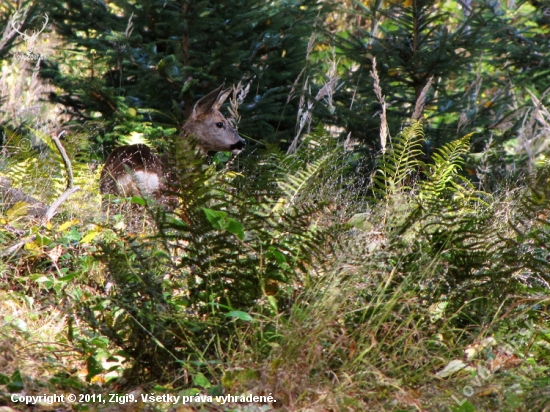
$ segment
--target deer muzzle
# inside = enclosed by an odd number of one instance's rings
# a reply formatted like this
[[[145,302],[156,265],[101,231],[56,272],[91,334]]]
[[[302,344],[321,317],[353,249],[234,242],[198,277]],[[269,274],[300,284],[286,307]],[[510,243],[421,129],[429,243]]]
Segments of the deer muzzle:
[[[234,154],[238,154],[245,148],[246,144],[246,142],[242,138],[236,143],[231,145],[230,147],[230,151]]]

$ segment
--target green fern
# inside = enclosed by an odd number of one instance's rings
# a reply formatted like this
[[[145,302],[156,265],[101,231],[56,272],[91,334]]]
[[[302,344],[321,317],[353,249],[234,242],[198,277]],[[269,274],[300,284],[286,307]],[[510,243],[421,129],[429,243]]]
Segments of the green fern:
[[[465,156],[469,153],[470,145],[470,138],[470,134],[447,144],[435,152],[432,156],[434,163],[425,165],[426,173],[426,179],[420,182],[419,198],[421,202],[436,202],[440,201],[442,196],[448,195],[455,196],[459,195],[463,196],[465,195],[469,196],[475,194],[475,189],[472,183],[460,174],[464,161]]]
[[[25,139],[20,136],[12,136],[14,142],[19,142],[21,149],[16,151],[10,157],[5,169],[1,172],[3,176],[11,180],[14,187],[19,187],[26,193],[48,202],[56,198],[66,189],[67,179],[65,167],[60,154],[49,136],[37,130],[30,130],[48,148],[39,152],[30,149],[30,145],[23,146]],[[70,135],[70,138],[64,139],[63,144],[68,154],[69,158],[73,160],[71,164],[73,171],[75,185],[89,186],[90,170],[81,155],[78,161],[74,161],[83,143],[81,137],[77,135]]]
[[[294,204],[296,200],[309,185],[314,184],[319,173],[332,157],[331,155],[327,155],[322,158],[317,160],[312,163],[305,165],[305,169],[299,170],[294,173],[283,174],[282,179],[279,179],[277,183],[281,189],[289,204]]]
[[[168,212],[150,209],[151,219],[159,226],[158,234],[138,239],[121,233],[105,239],[98,257],[106,266],[109,277],[115,285],[113,296],[79,303],[81,317],[92,324],[106,325],[102,332],[138,361],[134,365],[140,376],[148,372],[158,378],[164,373],[182,367],[175,359],[184,360],[200,352],[206,361],[223,358],[231,344],[230,336],[235,325],[225,316],[236,311],[256,312],[271,316],[287,309],[290,297],[298,289],[311,282],[312,268],[320,267],[330,254],[334,230],[315,224],[323,205],[319,200],[320,189],[327,183],[331,158],[336,158],[335,144],[323,141],[330,138],[325,132],[309,136],[296,155],[287,156],[277,151],[256,156],[249,169],[245,163],[239,173],[215,170],[210,166],[206,174],[204,164],[191,147],[174,142],[172,150],[174,171],[179,177],[171,195],[179,200],[180,207]],[[108,303],[111,307],[110,311],[100,313],[86,308]],[[212,336],[212,332],[219,337],[218,341],[205,344],[204,336]],[[275,208],[278,198],[285,207]],[[122,314],[115,319],[111,313]]]
[[[378,169],[373,178],[375,191],[385,196],[389,196],[395,194],[411,189],[411,185],[419,171],[423,166],[421,159],[422,153],[422,144],[424,141],[424,134],[423,127],[421,122],[413,121],[413,123],[402,131],[394,140],[393,144],[383,156],[380,162]]]

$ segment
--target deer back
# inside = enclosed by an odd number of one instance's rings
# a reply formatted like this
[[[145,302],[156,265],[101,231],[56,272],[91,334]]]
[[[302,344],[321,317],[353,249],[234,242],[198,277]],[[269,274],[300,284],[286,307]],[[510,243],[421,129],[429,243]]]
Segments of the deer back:
[[[108,157],[100,177],[100,190],[102,194],[112,194],[122,196],[139,196],[146,194],[160,199],[165,188],[165,181],[175,175],[165,166],[170,162],[162,160],[147,146],[142,144],[118,147]],[[231,91],[231,89],[223,90],[223,85],[202,98],[195,105],[191,115],[180,133],[180,138],[186,139],[190,135],[195,136],[200,151],[204,154],[210,151],[229,151],[235,154],[240,153],[246,144],[219,110],[221,106]]]
[[[131,196],[141,196],[143,192],[157,197],[164,188],[163,180],[164,168],[160,159],[149,147],[143,144],[134,144],[136,145],[123,146],[116,148],[108,157],[100,176],[100,192],[103,194],[111,194],[128,197]]]

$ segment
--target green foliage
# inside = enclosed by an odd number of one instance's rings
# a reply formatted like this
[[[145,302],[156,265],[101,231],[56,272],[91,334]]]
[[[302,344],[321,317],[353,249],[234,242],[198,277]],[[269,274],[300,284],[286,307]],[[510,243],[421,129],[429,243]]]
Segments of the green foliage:
[[[419,197],[421,201],[431,202],[436,201],[445,195],[454,196],[461,196],[470,197],[475,186],[467,179],[459,174],[465,161],[465,156],[469,153],[470,145],[470,134],[459,139],[449,143],[436,151],[432,156],[433,164],[426,165],[426,179],[420,183]]]
[[[373,58],[377,59],[381,88],[388,98],[389,107],[388,120],[391,132],[395,132],[404,120],[411,117],[414,105],[430,78],[434,77],[434,92],[427,97],[427,116],[437,118],[430,126],[436,127],[441,118],[445,118],[444,128],[449,126],[449,113],[456,122],[459,114],[468,102],[468,97],[464,96],[463,89],[474,77],[467,67],[479,57],[484,46],[484,32],[472,23],[480,18],[475,10],[469,15],[458,10],[456,4],[444,5],[432,0],[414,0],[410,2],[395,2],[387,3],[375,0],[364,3],[354,2],[356,8],[344,10],[351,18],[360,18],[365,23],[358,27],[344,31],[333,38],[343,55],[358,66],[357,70],[352,70],[346,73],[358,93],[353,95],[353,111],[344,109],[341,113],[352,122],[351,129],[369,145],[375,145],[375,137],[361,132],[375,127],[373,118],[367,126],[364,120],[372,117],[367,114],[379,109],[372,102],[377,101],[371,86],[367,81]],[[431,145],[440,138],[436,132],[428,129]],[[351,107],[345,99],[344,107]]]
[[[31,144],[30,136],[24,136],[5,130],[11,151],[9,159],[0,167],[0,173],[11,181],[13,186],[22,188],[26,193],[35,195],[47,202],[58,197],[67,188],[67,171],[60,154],[50,137],[36,130],[31,130],[32,134],[39,143],[34,150]],[[89,186],[89,167],[83,161],[89,159],[84,149],[87,143],[84,136],[78,133],[71,133],[62,140],[69,157],[82,162],[72,162],[72,167],[74,179],[74,185]]]
[[[48,97],[64,105],[81,131],[63,138],[83,194],[68,201],[62,213],[46,226],[27,217],[24,203],[4,208],[0,217],[0,360],[7,363],[0,375],[0,403],[9,402],[9,392],[42,393],[48,387],[83,393],[136,385],[160,393],[211,394],[274,393],[278,405],[293,410],[312,406],[328,410],[398,410],[438,408],[460,410],[539,410],[547,406],[548,332],[546,311],[549,280],[550,190],[546,143],[550,121],[547,108],[547,12],[541,5],[522,1],[512,11],[498,3],[467,9],[464,3],[421,0],[401,2],[341,1],[346,10],[323,2],[194,1],[88,2],[47,0],[43,3],[65,44],[40,63],[41,75],[57,88]],[[90,139],[103,147],[137,139],[173,155],[172,169],[180,182],[165,195],[166,210],[145,198],[112,201],[105,217],[92,193],[97,192],[97,178],[88,173]],[[238,113],[230,107],[243,135],[266,145],[234,160],[222,152],[207,166],[190,147],[172,139],[197,98],[224,81],[250,87]],[[52,201],[66,185],[65,168],[46,134],[8,122],[2,137],[1,173],[26,191]],[[512,341],[519,345],[510,359],[518,364],[492,374],[491,396],[472,396],[460,407],[451,399],[472,377],[451,376],[434,384],[433,375],[455,358],[475,367],[503,353],[502,345]],[[375,56],[392,137],[385,152],[379,155],[379,100],[368,77]],[[470,361],[463,357],[489,336],[498,343]],[[417,100],[427,101],[421,122],[408,120]],[[516,338],[526,315],[534,322],[536,333]],[[327,76],[335,89],[320,98],[313,91]],[[347,136],[346,149],[358,138],[362,144],[356,151],[342,152],[338,136]],[[281,150],[298,134],[298,151],[288,156]],[[13,11],[11,5],[0,5],[0,22]],[[0,43],[0,54],[9,55],[12,42]],[[423,98],[419,94],[433,75],[433,86]],[[323,23],[328,36],[313,32]],[[319,119],[331,126],[329,136]],[[7,75],[3,64],[0,86]],[[515,184],[503,187],[503,178]]]
[[[278,184],[282,191],[285,197],[285,200],[291,204],[296,204],[296,198],[302,195],[305,187],[311,186],[311,180],[317,180],[319,171],[323,169],[330,160],[333,160],[334,157],[329,154],[320,159],[305,165],[305,170],[298,170],[295,175],[287,174],[287,179],[279,181]]]
[[[380,165],[373,179],[376,189],[385,196],[390,196],[411,189],[410,185],[413,183],[423,164],[420,158],[423,154],[422,149],[422,144],[424,140],[423,127],[421,122],[413,122],[413,124],[402,131],[392,144],[388,151],[384,153],[380,161]]]
[[[224,82],[229,86],[243,81],[243,86],[250,83],[252,92],[241,107],[240,132],[254,141],[290,141],[294,131],[297,100],[287,98],[305,63],[308,40],[317,19],[330,4],[309,0],[297,2],[278,1],[267,3],[256,0],[236,0],[229,2],[203,1],[187,1],[184,5],[148,0],[138,4],[124,0],[103,4],[96,2],[82,2],[74,9],[57,0],[47,0],[44,5],[55,24],[56,32],[74,47],[42,65],[41,75],[63,90],[61,94],[51,94],[51,99],[64,105],[81,120],[91,123],[98,121],[98,112],[106,127],[106,133],[95,140],[111,147],[119,135],[137,131],[145,133],[156,144],[167,128],[179,127],[190,114],[194,100]]]
[[[365,230],[353,229],[340,239],[337,257],[324,271],[324,275],[297,299],[287,325],[281,325],[282,343],[272,352],[270,360],[281,370],[287,370],[299,360],[308,359],[291,373],[277,375],[270,383],[288,398],[308,390],[303,386],[305,381],[323,384],[323,374],[354,376],[334,397],[338,399],[347,391],[382,393],[380,397],[369,398],[369,407],[380,401],[380,410],[387,410],[384,400],[394,391],[388,389],[388,382],[398,390],[415,385],[444,366],[442,359],[463,359],[463,349],[476,337],[468,331],[475,330],[484,336],[502,323],[494,320],[512,318],[513,331],[518,329],[514,302],[509,306],[508,299],[528,287],[532,292],[537,289],[550,269],[541,247],[547,243],[541,212],[547,210],[545,191],[532,189],[514,200],[494,198],[480,191],[460,174],[469,145],[469,135],[448,144],[435,153],[430,164],[408,157],[403,148],[414,147],[412,136],[422,137],[422,130],[414,123],[393,141],[393,145],[381,160],[376,180],[383,198],[370,199],[369,212],[363,214],[372,224]],[[520,200],[531,205],[521,208],[520,217],[513,218],[509,203]],[[479,409],[480,399],[469,398],[470,403],[463,403],[465,410]],[[540,174],[532,188],[546,187],[547,174]],[[469,384],[454,379],[449,385],[450,392]],[[397,175],[401,186],[390,183],[385,188],[382,174],[391,179]],[[508,343],[511,339],[496,329],[494,335],[499,342]],[[448,394],[439,401],[450,407],[456,407]],[[499,405],[518,404],[518,400],[509,398]],[[509,230],[514,221],[521,222],[521,229]],[[532,340],[527,337],[521,341],[527,350]],[[534,313],[533,317],[541,319],[541,314]],[[531,236],[541,236],[536,242]],[[395,207],[396,203],[407,207]],[[376,378],[364,379],[365,375]]]
[[[3,378],[3,384],[6,384],[7,386],[8,391],[12,392],[12,393],[16,392],[20,392],[24,388],[23,379],[21,372],[18,370],[12,374],[11,379],[4,375]]]
[[[516,215],[507,208],[512,199],[494,198],[489,194],[478,190],[473,183],[460,173],[470,146],[470,135],[443,146],[432,155],[432,163],[425,163],[419,159],[421,128],[419,123],[407,127],[394,141],[393,145],[382,158],[374,181],[384,200],[384,218],[379,220],[375,214],[370,217],[371,223],[384,222],[388,250],[399,250],[398,254],[382,255],[384,261],[393,261],[398,272],[407,277],[407,283],[422,285],[414,292],[431,302],[450,302],[447,311],[456,311],[468,304],[470,320],[487,321],[494,301],[500,301],[523,286],[516,280],[527,276],[534,286],[537,282],[546,282],[549,265],[542,248],[548,242],[544,218],[547,205],[545,190],[546,172],[539,172],[529,191],[515,199],[522,205]],[[465,322],[464,318],[458,317],[459,322]]]
[[[288,300],[294,290],[308,284],[316,266],[322,263],[330,246],[330,231],[313,223],[313,219],[322,207],[320,201],[315,205],[296,201],[322,183],[320,177],[327,166],[329,153],[316,160],[315,151],[310,151],[311,160],[298,166],[296,161],[284,156],[284,162],[272,163],[269,156],[264,156],[263,167],[249,172],[245,169],[239,173],[207,170],[194,151],[177,141],[171,153],[175,153],[173,168],[180,182],[169,194],[180,206],[173,211],[150,209],[159,233],[142,239],[120,233],[104,238],[98,258],[106,265],[109,280],[114,284],[111,296],[87,299],[78,303],[80,316],[134,359],[132,377],[137,380],[166,378],[180,368],[190,370],[192,374],[211,373],[216,363],[224,360],[244,322],[254,322],[253,311],[270,316],[288,309]],[[322,145],[311,136],[308,140],[310,146]],[[322,138],[329,141],[325,133]]]
[[[240,240],[244,240],[244,229],[242,224],[231,218],[227,218],[227,213],[223,211],[218,211],[210,209],[204,208],[203,209],[208,220],[212,225],[214,229],[222,230],[226,230],[231,233],[237,236]]]
[[[454,129],[463,134],[482,130],[486,133],[477,134],[472,143],[473,152],[480,153],[491,143],[499,147],[505,141],[515,137],[515,132],[521,128],[522,116],[530,105],[523,86],[535,87],[539,93],[547,89],[544,82],[534,81],[534,78],[547,78],[549,62],[544,50],[548,47],[548,36],[543,35],[542,8],[525,1],[508,9],[498,1],[493,4],[448,2],[444,3],[432,0],[413,0],[409,2],[385,2],[374,0],[365,2],[352,1],[352,7],[342,9],[339,30],[332,30],[331,36],[342,57],[340,75],[346,79],[353,92],[337,94],[337,115],[345,121],[349,131],[369,148],[379,148],[376,133],[369,132],[378,128],[372,114],[381,110],[369,80],[373,57],[377,59],[382,91],[387,96],[389,129],[392,135],[397,134],[403,121],[410,117],[423,88],[431,77],[434,81],[432,91],[427,95],[425,116],[430,119],[426,145],[431,150],[455,139]]]

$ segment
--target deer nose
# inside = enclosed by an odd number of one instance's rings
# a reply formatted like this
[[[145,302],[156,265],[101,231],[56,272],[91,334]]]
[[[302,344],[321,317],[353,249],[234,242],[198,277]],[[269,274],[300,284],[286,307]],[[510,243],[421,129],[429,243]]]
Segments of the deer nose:
[[[242,150],[246,146],[246,142],[242,139],[241,138],[238,142],[230,146],[231,151],[236,150]]]

